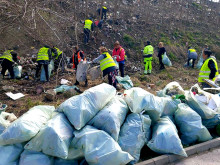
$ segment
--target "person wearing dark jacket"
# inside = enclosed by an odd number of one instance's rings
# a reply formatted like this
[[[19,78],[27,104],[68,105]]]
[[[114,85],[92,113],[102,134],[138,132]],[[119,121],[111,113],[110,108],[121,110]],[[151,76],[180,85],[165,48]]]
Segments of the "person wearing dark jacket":
[[[201,68],[199,75],[198,82],[201,83],[203,88],[210,88],[211,86],[207,84],[204,80],[204,79],[208,79],[212,81],[216,81],[215,80],[219,74],[218,70],[218,66],[216,60],[212,57],[211,56],[212,52],[209,50],[207,49],[203,51],[203,56],[204,62]]]
[[[11,79],[14,79],[15,77],[13,68],[13,64],[18,61],[17,58],[17,54],[14,50],[10,49],[6,51],[5,51],[1,57],[0,55],[0,61],[2,62],[0,62],[2,66],[2,70],[1,73],[4,79],[5,73],[8,70],[10,74]]]
[[[84,55],[83,51],[81,51],[77,45],[76,47],[75,45],[73,54],[72,58],[71,58],[69,63],[73,63],[73,69],[76,69],[77,72],[77,68],[78,64],[82,61],[85,61],[86,59]],[[88,85],[88,81],[86,78],[85,84],[86,88]],[[73,85],[79,85],[79,83],[76,79],[76,83]]]
[[[93,60],[92,63],[96,63],[100,62],[100,66],[102,73],[103,71],[103,76],[104,78],[107,74],[108,76],[108,80],[110,85],[113,85],[116,89],[117,87],[117,83],[116,76],[118,76],[118,71],[116,63],[115,63],[113,58],[112,57],[108,52],[108,49],[105,47],[100,47],[100,53],[101,55]]]
[[[49,81],[49,70],[48,66],[52,58],[51,48],[50,47],[45,45],[45,46],[40,49],[37,56],[37,63],[38,63],[36,71],[35,78],[37,78],[42,66],[44,67],[46,79],[48,83]]]
[[[163,44],[163,42],[159,42],[158,48],[159,47],[158,55],[160,66],[160,70],[166,69],[165,68],[165,67],[162,61],[163,57],[163,56],[166,52],[166,50]]]

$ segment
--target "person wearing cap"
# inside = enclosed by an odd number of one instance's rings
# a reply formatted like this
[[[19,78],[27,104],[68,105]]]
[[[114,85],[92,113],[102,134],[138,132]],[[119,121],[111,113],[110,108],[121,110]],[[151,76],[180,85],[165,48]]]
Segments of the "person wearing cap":
[[[93,31],[94,25],[93,20],[92,22],[92,18],[87,19],[85,20],[84,29],[84,42],[86,45],[89,41],[90,36],[90,32]]]
[[[121,74],[121,77],[124,77],[124,73],[125,57],[125,51],[120,44],[119,41],[116,41],[114,45],[114,48],[112,53],[112,57],[115,58],[119,65],[119,69]]]
[[[144,74],[149,74],[147,73],[151,74],[152,70],[152,62],[154,51],[154,49],[152,45],[151,47],[151,42],[149,41],[147,41],[147,45],[144,49],[143,54],[145,67]]]
[[[15,49],[10,49],[5,51],[3,54],[3,55],[0,56],[0,61],[2,68],[1,74],[2,74],[4,80],[5,74],[5,72],[8,70],[10,74],[11,79],[14,79],[15,77],[13,68],[14,62],[15,64],[18,60],[17,58],[17,54],[14,50],[18,48],[13,48]]]
[[[103,71],[103,76],[104,78],[107,74],[108,76],[108,80],[109,84],[115,86],[113,87],[117,88],[117,83],[116,76],[118,76],[118,71],[116,63],[115,63],[113,58],[112,57],[108,52],[108,49],[105,47],[102,46],[99,48],[100,52],[101,55],[93,60],[91,63],[95,63],[100,62],[100,66],[102,73]]]
[[[191,59],[192,61],[192,68],[194,68],[194,65],[196,60],[198,56],[196,50],[194,48],[190,47],[188,47],[188,57],[187,66],[189,67]]]
[[[49,82],[49,70],[48,66],[52,58],[51,48],[49,46],[45,45],[44,47],[40,48],[40,49],[37,56],[37,63],[38,63],[35,76],[35,80],[37,78],[42,66],[43,66],[45,71],[46,81]]]
[[[203,88],[210,88],[211,86],[207,84],[204,80],[204,79],[208,79],[212,81],[215,81],[219,74],[218,70],[218,66],[216,60],[212,57],[211,56],[212,52],[209,50],[207,49],[203,51],[203,56],[204,62],[201,68],[199,75],[198,82],[201,83]]]

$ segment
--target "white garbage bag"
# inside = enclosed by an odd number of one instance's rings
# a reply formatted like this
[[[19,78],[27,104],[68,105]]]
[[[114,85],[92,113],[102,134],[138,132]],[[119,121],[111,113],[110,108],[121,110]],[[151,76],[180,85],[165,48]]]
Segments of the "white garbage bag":
[[[143,89],[138,87],[135,87],[128,90],[125,90],[124,93],[124,98],[130,109],[133,113],[141,113],[144,109],[145,105],[143,104],[143,100],[146,95],[152,95],[152,94],[148,92]]]
[[[150,117],[153,121],[157,121],[162,116],[169,115],[173,115],[176,110],[177,110],[177,106],[180,102],[180,100],[172,100],[171,98],[167,97],[158,97],[140,88],[133,88],[129,90],[126,90],[124,94],[125,96],[125,100],[127,103],[130,109],[133,113],[141,113],[144,109],[145,111],[145,113],[150,116]]]
[[[127,90],[133,87],[133,83],[129,76],[127,74],[125,77],[117,76],[116,77],[117,80],[119,84],[120,84]]]
[[[90,76],[92,81],[93,81],[99,78],[100,76],[101,78],[102,73],[100,67],[101,66],[96,66],[92,68],[88,71],[88,72]]]
[[[72,124],[75,128],[75,129],[79,130],[85,126],[87,122],[91,120],[98,112],[99,110],[103,109],[106,104],[116,95],[116,89],[112,86],[104,83],[87,90],[82,94],[77,96],[75,96],[67,100],[59,106],[57,110],[60,112],[64,112],[67,117]]]
[[[149,141],[150,136],[150,132],[151,120],[148,115],[146,115],[131,113],[133,114],[128,115],[125,122],[121,128],[120,134],[118,142],[122,150],[129,153],[134,159],[134,161],[131,161],[130,164],[133,164],[138,162],[140,158],[140,154],[141,150],[145,144],[146,143]]]
[[[162,117],[153,128],[153,133],[152,138],[147,144],[148,147],[155,152],[162,154],[174,154],[182,156],[187,157],[187,155],[181,143],[181,141],[179,138],[176,127],[168,117]]]
[[[106,132],[116,141],[118,141],[118,138],[120,130],[121,125],[123,124],[129,109],[126,103],[123,99],[124,98],[116,97],[113,99],[100,111],[98,113],[88,124],[95,127],[96,128],[102,130]]]
[[[172,82],[166,85],[164,89],[157,92],[157,96],[162,97],[169,97],[173,95],[179,94],[181,95],[185,95],[184,89],[181,87],[179,83],[174,81],[175,82]]]
[[[212,96],[212,94],[206,92],[200,89],[199,85],[197,84],[195,85],[191,88],[189,92],[186,93],[186,96],[187,104],[194,110],[203,118],[201,119],[210,119],[214,117],[218,112],[217,112],[214,110],[213,110],[206,105],[202,102],[198,101],[193,93],[192,89],[198,89],[198,93],[203,94],[206,96],[211,98]]]
[[[178,109],[175,113],[175,118],[176,124],[178,127],[181,133],[181,140],[183,145],[188,145],[192,144],[196,142],[204,142],[212,139],[212,137],[206,127],[203,126],[201,117],[195,111],[191,109],[188,105],[182,103],[178,105]]]
[[[80,62],[77,67],[76,78],[78,82],[85,82],[87,78],[87,72],[89,68],[89,64],[85,61],[81,62]]]
[[[25,149],[39,152],[43,152],[44,154],[65,159],[68,157],[68,150],[73,137],[73,132],[74,130],[69,122],[63,113],[59,113],[54,117],[42,128],[38,134],[25,145]]]
[[[0,165],[18,165],[20,154],[22,153],[23,149],[23,145],[21,144],[16,144],[12,145],[0,146]]]
[[[48,66],[49,77],[50,77],[52,72],[54,69],[54,62],[52,59],[50,63]],[[42,66],[41,74],[40,79],[41,83],[42,82],[46,81],[46,77],[44,67]]]
[[[22,72],[22,66],[16,65],[18,66],[14,66],[13,69],[15,78],[21,78]]]
[[[172,66],[172,64],[166,53],[166,51],[163,56],[161,57],[163,57],[162,60],[163,64],[168,66]]]
[[[3,145],[20,143],[28,141],[35,136],[44,125],[45,124],[49,121],[55,108],[54,106],[36,106],[32,108],[18,119],[11,124],[0,136],[0,145]]]
[[[120,147],[117,142],[115,142],[113,138],[112,138],[105,132],[101,130],[99,130],[91,126],[85,126],[82,130],[73,132],[75,136],[72,143],[72,144],[79,149],[83,149],[86,161],[91,165],[125,165],[134,159],[131,157],[129,153],[122,151]]]
[[[21,155],[20,158],[19,165],[54,165],[54,158],[44,154],[40,152],[25,150],[24,151]]]
[[[78,161],[76,160],[68,160],[56,158],[54,161],[54,165],[78,165]]]

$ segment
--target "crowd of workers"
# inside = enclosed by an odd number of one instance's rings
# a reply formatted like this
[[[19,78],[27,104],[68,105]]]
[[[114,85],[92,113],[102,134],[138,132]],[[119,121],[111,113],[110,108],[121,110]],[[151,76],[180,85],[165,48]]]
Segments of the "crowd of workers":
[[[118,40],[114,44],[114,48],[111,56],[109,53],[107,48],[103,46],[99,47],[100,55],[91,61],[87,61],[90,64],[100,63],[100,68],[103,73],[103,77],[108,75],[108,79],[109,83],[115,87],[117,86],[116,76],[119,76],[119,70],[122,78],[125,74],[125,67],[126,57],[124,48],[120,44]],[[58,67],[65,64],[65,60],[63,54],[61,50],[54,46],[45,46],[40,48],[37,55],[37,65],[36,70],[35,79],[38,79],[39,73],[43,65],[45,72],[46,81],[49,82],[49,75],[48,66],[53,58],[54,64],[54,70],[57,71]],[[199,74],[198,82],[202,84],[203,87],[211,87],[205,83],[204,79],[208,79],[214,81],[218,75],[218,66],[215,58],[211,56],[212,53],[209,49],[207,45],[202,52],[202,57],[204,61]],[[1,74],[4,79],[6,70],[8,70],[10,74],[11,79],[15,78],[13,69],[13,65],[18,62],[18,58],[16,51],[16,47],[5,51],[0,57],[0,61],[2,68]],[[106,20],[107,7],[104,6],[98,10],[99,15],[101,15],[101,20],[94,24],[91,18],[85,20],[84,29],[84,43],[86,44],[89,42],[90,34],[94,27],[95,26],[102,27],[103,19]],[[154,52],[154,47],[152,46],[150,41],[147,41],[143,51],[144,74],[152,74],[152,63]],[[85,53],[81,50],[76,45],[73,49],[73,55],[70,59],[69,63],[73,63],[73,68],[77,70],[79,63],[86,60]],[[198,55],[195,49],[191,47],[188,47],[188,55],[187,66],[192,66],[193,69],[196,62]],[[158,47],[158,59],[159,57],[160,71],[165,69],[163,62],[163,56],[166,52],[163,42],[159,42]],[[86,86],[88,85],[88,81],[86,78],[85,85]],[[75,85],[79,85],[77,79]]]

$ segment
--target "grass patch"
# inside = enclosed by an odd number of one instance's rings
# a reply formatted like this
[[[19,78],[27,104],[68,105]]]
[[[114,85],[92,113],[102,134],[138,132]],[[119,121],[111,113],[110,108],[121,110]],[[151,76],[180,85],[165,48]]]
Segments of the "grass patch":
[[[135,49],[135,39],[131,36],[127,34],[124,34],[123,39],[125,41],[126,45],[127,46],[131,48]]]

